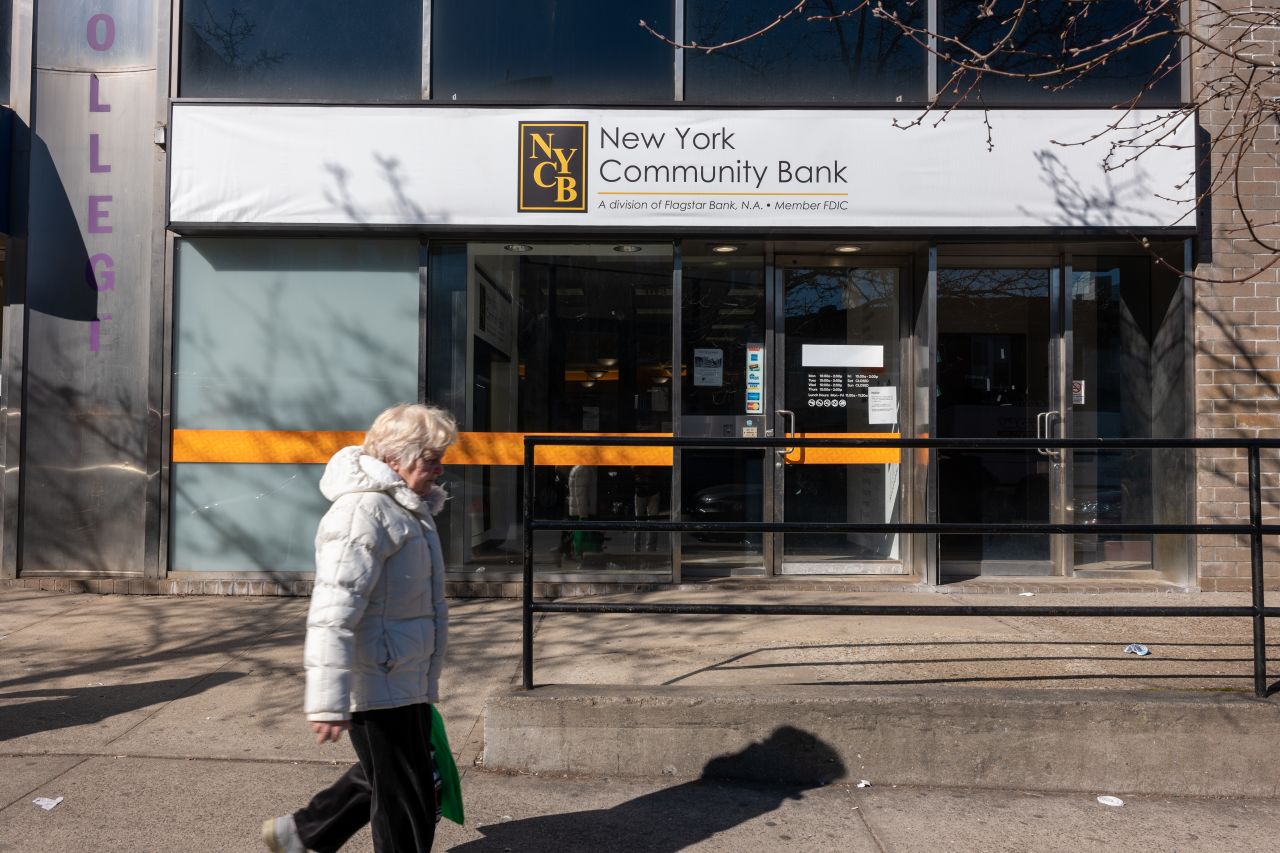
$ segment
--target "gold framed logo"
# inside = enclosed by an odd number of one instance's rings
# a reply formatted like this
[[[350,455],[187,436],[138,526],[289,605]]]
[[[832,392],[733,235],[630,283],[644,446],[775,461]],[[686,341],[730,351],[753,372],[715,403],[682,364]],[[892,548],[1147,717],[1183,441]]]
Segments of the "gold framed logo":
[[[587,144],[588,122],[519,122],[519,179],[518,212],[587,212]]]

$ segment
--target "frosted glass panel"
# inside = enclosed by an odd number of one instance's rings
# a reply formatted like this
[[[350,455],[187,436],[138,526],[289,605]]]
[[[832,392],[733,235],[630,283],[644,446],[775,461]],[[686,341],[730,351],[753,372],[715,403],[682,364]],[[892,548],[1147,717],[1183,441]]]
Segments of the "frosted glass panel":
[[[280,240],[211,238],[184,240],[178,244],[175,296],[174,426],[179,429],[364,430],[387,405],[417,399],[419,334],[418,242],[377,240]],[[171,479],[172,571],[219,571],[312,572],[316,524],[329,506],[317,488],[323,465],[176,463]]]
[[[186,239],[178,244],[175,319],[174,425],[181,429],[362,430],[383,409],[397,402],[417,400],[418,363],[418,243],[414,241]]]
[[[318,522],[330,505],[317,488],[324,465],[251,464],[175,464],[171,478],[172,536],[171,571],[258,571],[288,573],[314,571],[314,538]]]

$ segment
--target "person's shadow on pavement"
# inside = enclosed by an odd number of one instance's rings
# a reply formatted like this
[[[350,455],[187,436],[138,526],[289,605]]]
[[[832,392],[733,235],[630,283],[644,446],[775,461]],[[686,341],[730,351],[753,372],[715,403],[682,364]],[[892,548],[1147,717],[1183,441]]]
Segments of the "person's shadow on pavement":
[[[37,733],[99,722],[114,716],[198,693],[243,677],[245,673],[218,672],[206,675],[123,684],[67,688],[48,688],[0,692],[0,700],[5,703],[0,718],[0,742],[17,739]]]
[[[739,753],[712,759],[705,767],[701,778],[630,800],[608,809],[597,809],[511,821],[478,827],[485,837],[450,848],[455,853],[564,853],[577,850],[625,850],[637,853],[674,853],[776,809],[785,799],[802,799],[804,791],[842,779],[847,770],[833,749],[815,736],[787,725],[774,731],[766,741],[754,743]],[[730,784],[726,781],[742,779],[770,781]]]

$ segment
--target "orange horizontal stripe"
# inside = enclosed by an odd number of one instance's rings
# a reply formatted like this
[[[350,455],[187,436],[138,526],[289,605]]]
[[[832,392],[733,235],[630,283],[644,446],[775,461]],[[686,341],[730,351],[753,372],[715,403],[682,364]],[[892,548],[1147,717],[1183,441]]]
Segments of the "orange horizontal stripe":
[[[901,460],[902,450],[897,448],[827,448],[810,447],[795,449],[784,457],[789,464],[823,465],[874,464],[899,464]],[[897,433],[796,433],[797,437],[809,438],[882,439],[897,439],[901,435]]]
[[[626,446],[604,447],[546,445],[536,448],[535,465],[644,466],[672,466],[673,455],[671,447],[630,447]],[[556,435],[560,433],[472,432],[460,434],[457,442],[450,450],[446,460],[447,464],[492,465],[524,465],[524,435]],[[668,438],[671,433],[573,433],[580,436]]]
[[[334,453],[344,447],[363,443],[365,432],[256,430],[210,430],[174,429],[171,460],[178,463],[325,464]],[[673,455],[670,447],[563,447],[545,446],[537,450],[536,464],[544,465],[671,466]],[[445,460],[451,465],[522,465],[524,457],[523,432],[462,432]],[[579,433],[592,436],[665,437],[671,433]]]
[[[344,447],[363,443],[365,432],[321,431],[248,430],[210,430],[176,429],[172,432],[172,462],[231,463],[292,463],[296,464],[325,463],[335,453]]]
[[[214,430],[174,429],[172,435],[172,462],[186,463],[323,464],[341,448],[363,443],[364,432],[259,430]],[[539,446],[535,463],[539,465],[646,466],[672,466],[673,453],[670,447],[617,446],[613,447],[562,446]],[[519,466],[523,464],[525,432],[462,432],[445,460],[451,465]],[[789,464],[899,464],[902,452],[894,448],[798,448],[785,457]],[[798,433],[804,438],[899,438],[898,433]],[[665,437],[671,433],[575,433],[582,436]],[[528,433],[552,436],[557,433]]]

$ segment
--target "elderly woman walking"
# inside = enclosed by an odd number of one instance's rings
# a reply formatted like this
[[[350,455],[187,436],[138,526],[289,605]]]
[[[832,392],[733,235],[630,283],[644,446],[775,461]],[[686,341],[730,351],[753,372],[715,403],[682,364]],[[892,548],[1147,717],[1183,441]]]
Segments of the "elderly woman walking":
[[[331,457],[319,487],[333,503],[317,529],[315,583],[308,616],[304,655],[306,675],[305,712],[318,743],[335,742],[347,731],[360,762],[298,812],[265,822],[262,840],[276,853],[337,851],[365,822],[371,823],[375,851],[429,851],[438,819],[439,783],[430,746],[431,707],[438,699],[438,681],[446,649],[447,623],[442,552],[432,516],[440,510],[447,495],[435,482],[457,430],[451,415],[436,407],[402,403],[378,415],[361,446],[345,448]]]

